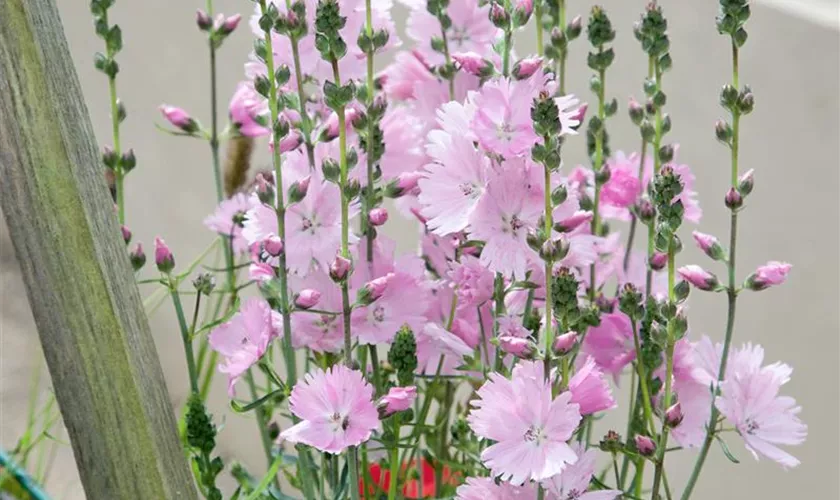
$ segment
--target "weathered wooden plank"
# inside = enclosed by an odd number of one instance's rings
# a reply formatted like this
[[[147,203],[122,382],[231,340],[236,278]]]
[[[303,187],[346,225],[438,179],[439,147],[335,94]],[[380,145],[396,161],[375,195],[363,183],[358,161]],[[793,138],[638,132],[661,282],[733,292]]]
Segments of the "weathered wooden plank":
[[[30,301],[64,421],[67,426],[86,493],[90,499],[152,499],[197,498],[193,482],[178,440],[175,421],[159,362],[104,179],[95,140],[54,0],[0,0],[0,201],[22,269]],[[79,15],[87,14],[86,2],[78,2]]]

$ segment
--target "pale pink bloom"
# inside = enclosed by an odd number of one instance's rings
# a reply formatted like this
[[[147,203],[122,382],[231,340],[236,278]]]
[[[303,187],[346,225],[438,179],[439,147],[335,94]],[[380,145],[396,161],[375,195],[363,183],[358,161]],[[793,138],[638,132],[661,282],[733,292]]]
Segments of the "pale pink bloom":
[[[428,219],[427,225],[431,231],[441,236],[460,231],[466,228],[470,217],[484,191],[486,171],[489,167],[489,159],[474,148],[472,140],[461,136],[449,134],[442,130],[430,132],[427,153],[435,162],[426,165],[427,177],[418,182],[420,189],[419,202],[421,206],[421,214]]]
[[[487,477],[469,477],[464,484],[458,487],[455,498],[458,500],[535,500],[537,496],[536,488],[531,483],[520,486],[515,486],[507,482],[502,481],[498,485],[493,478]]]
[[[719,283],[717,278],[711,273],[697,265],[687,265],[678,269],[679,276],[699,289],[708,291],[714,289]]]
[[[431,70],[420,53],[416,50],[400,52],[396,55],[395,60],[384,72],[383,90],[389,97],[399,100],[408,100],[415,98],[415,91],[418,83],[422,86],[429,85],[437,85],[439,80]]]
[[[442,356],[444,357],[444,365],[445,369],[442,373],[450,372],[460,365],[464,356],[473,354],[473,349],[463,340],[458,336],[435,323],[427,323],[420,331],[415,330],[417,347],[418,373],[434,374]]]
[[[239,133],[247,137],[260,137],[270,135],[270,130],[266,127],[257,122],[256,118],[260,116],[268,120],[268,101],[255,91],[251,82],[240,82],[237,87],[235,92],[232,97],[229,106],[229,110],[231,121],[238,126]]]
[[[223,235],[228,236],[232,239],[233,249],[235,253],[241,253],[247,250],[248,246],[248,242],[242,235],[242,230],[247,212],[253,207],[254,199],[242,193],[236,193],[232,197],[221,202],[214,213],[204,219],[204,225],[209,229]]]
[[[496,318],[498,325],[498,331],[500,336],[506,336],[523,338],[528,337],[530,333],[522,324],[522,318],[516,315],[501,315]]]
[[[276,276],[274,269],[269,263],[256,261],[252,261],[249,267],[249,271],[248,273],[249,279],[254,280],[260,283],[274,279]]]
[[[559,117],[561,128],[560,135],[577,135],[577,129],[581,124],[586,111],[586,104],[581,105],[578,99],[573,94],[569,94],[555,98],[555,102],[559,109]]]
[[[453,262],[451,271],[447,274],[451,280],[458,298],[458,308],[475,307],[490,299],[493,295],[494,279],[493,273],[480,263],[478,258],[471,256],[462,256],[459,262]]]
[[[470,218],[469,237],[486,242],[480,257],[480,262],[494,272],[520,279],[525,277],[528,260],[538,256],[526,243],[526,237],[529,230],[535,226],[543,210],[543,203],[538,183],[533,182],[534,174],[525,165],[523,160],[513,162],[509,160],[501,171],[494,172],[488,183],[486,192],[481,198]]]
[[[807,432],[807,427],[798,416],[801,410],[792,397],[778,395],[780,387],[788,381],[792,370],[786,365],[777,363],[757,369],[736,369],[721,383],[721,395],[717,397],[715,403],[721,412],[737,430],[744,440],[746,447],[757,460],[760,454],[777,462],[785,468],[795,467],[801,462],[781,449],[777,445],[798,445],[804,442]]]
[[[455,261],[455,246],[458,241],[457,237],[450,236],[442,237],[427,231],[421,237],[421,253],[434,274],[440,277],[446,275],[450,268],[450,262]]]
[[[622,162],[611,159],[606,164],[610,171],[610,175],[609,179],[605,184],[601,186],[601,195],[600,202],[615,208],[627,208],[634,204],[641,192],[641,183],[638,177],[637,169],[627,162]]]
[[[415,97],[411,104],[412,116],[426,125],[426,130],[430,131],[439,118],[441,111],[446,109],[448,104],[459,106],[470,106],[469,102],[465,102],[470,94],[480,88],[480,78],[464,72],[457,72],[454,79],[454,101],[451,97],[449,83],[441,79],[435,84],[428,84],[418,83],[415,87]],[[472,132],[462,131],[456,135],[472,136]]]
[[[303,181],[307,176],[311,176],[307,194],[303,200],[287,208],[286,217],[286,259],[289,270],[294,273],[304,275],[315,265],[326,267],[333,259],[341,244],[341,212],[339,191],[336,185],[324,180],[320,165],[326,157],[333,155],[333,149],[339,146],[333,143],[319,143],[315,149],[316,169],[310,171],[305,152],[298,150],[287,155],[284,161],[283,172],[283,189],[287,190],[294,182]],[[248,212],[242,234],[250,244],[261,241],[267,236],[277,232],[277,218],[274,208],[257,202],[257,205]],[[351,232],[351,242],[355,242],[356,238]],[[351,217],[358,211],[351,209]]]
[[[425,314],[429,306],[427,295],[416,278],[404,273],[389,273],[385,287],[378,286],[377,280],[383,280],[379,277],[367,283],[371,286],[371,298],[376,297],[374,302],[366,306],[354,309],[352,314],[353,332],[362,344],[378,344],[390,342],[402,325],[407,324],[415,331],[423,326],[426,319]]]
[[[373,431],[379,427],[378,412],[372,400],[374,391],[373,387],[364,380],[362,373],[339,364],[326,371],[316,368],[305,376],[293,389],[289,401],[290,411],[302,421],[281,433],[280,438],[293,443],[302,443],[328,453],[337,454],[350,446],[357,446],[369,439]]]
[[[446,33],[450,53],[474,51],[486,56],[491,56],[492,46],[500,32],[489,19],[489,4],[482,5],[477,2],[468,0],[453,0],[448,5],[446,11],[452,22]],[[416,43],[418,49],[429,63],[436,66],[444,63],[444,55],[431,49],[431,41],[433,37],[440,37],[441,33],[440,23],[438,19],[427,11],[425,2],[413,0],[407,0],[403,2],[410,7],[411,11],[407,23],[406,32]]]
[[[339,352],[343,347],[344,332],[342,322],[342,298],[339,286],[333,282],[327,274],[320,270],[315,270],[306,276],[305,280],[298,277],[294,277],[291,288],[295,290],[311,289],[320,292],[319,305],[319,310],[331,312],[335,314],[317,314],[300,312],[291,314],[292,338],[293,347],[297,349],[306,347],[316,352]]]
[[[548,491],[547,499],[556,500],[612,500],[617,498],[623,493],[619,490],[599,490],[587,492],[597,464],[598,453],[594,448],[587,451],[583,445],[576,445],[574,452],[578,458],[576,462],[570,464],[559,474],[542,482]]]
[[[266,351],[270,342],[280,334],[277,326],[281,320],[279,313],[272,311],[267,302],[261,299],[252,298],[245,302],[238,313],[228,322],[217,327],[210,333],[208,338],[211,348],[223,356],[224,362],[219,365],[219,371],[228,375],[228,394],[233,397],[235,384],[251,366],[258,362]]]
[[[423,148],[425,129],[425,124],[418,122],[406,106],[390,106],[381,121],[380,126],[386,147],[379,164],[382,172],[382,179],[386,182],[396,178],[402,175],[413,176],[415,184],[419,176],[417,172],[429,161]],[[415,186],[402,186],[405,193]],[[363,185],[367,184],[365,179]]]
[[[747,283],[750,288],[754,290],[762,290],[771,286],[783,284],[787,280],[787,275],[793,266],[787,263],[776,261],[771,261],[766,264],[757,268],[753,274],[747,278]]]
[[[486,83],[473,98],[477,111],[471,125],[471,130],[478,138],[480,145],[490,152],[506,158],[522,155],[529,152],[531,148],[539,139],[534,130],[530,112],[533,98],[531,85],[525,82],[515,81],[502,77]]]
[[[530,339],[507,335],[498,336],[499,347],[506,353],[520,358],[529,359],[535,354],[536,350],[535,344]]]
[[[490,374],[490,379],[476,393],[478,398],[471,402],[473,408],[468,417],[469,424],[477,435],[496,442],[482,452],[481,459],[493,475],[517,485],[530,480],[539,481],[547,479],[563,471],[567,465],[575,463],[578,457],[567,443],[581,419],[578,405],[570,402],[571,393],[567,391],[552,399],[552,388],[545,382],[542,361],[517,363],[510,380],[497,373]]]
[[[615,408],[616,403],[612,395],[609,382],[605,379],[601,370],[597,367],[593,358],[588,357],[582,366],[578,368],[575,374],[569,381],[569,390],[572,394],[570,402],[579,404],[581,415],[587,415]]]
[[[392,387],[387,394],[381,398],[379,405],[384,411],[385,416],[398,412],[408,410],[413,404],[417,396],[417,391],[415,386],[408,387]]]
[[[631,322],[625,314],[619,312],[602,314],[600,326],[590,327],[584,339],[582,351],[590,356],[601,369],[617,378],[625,366],[633,360],[636,356]]]
[[[711,411],[712,395],[710,386],[706,379],[698,377],[697,359],[695,346],[686,339],[681,339],[675,345],[673,371],[673,389],[677,396],[683,416],[679,424],[671,430],[671,434],[676,442],[685,448],[701,446],[705,438],[705,430],[708,423]],[[665,368],[661,368],[654,375],[664,380]]]

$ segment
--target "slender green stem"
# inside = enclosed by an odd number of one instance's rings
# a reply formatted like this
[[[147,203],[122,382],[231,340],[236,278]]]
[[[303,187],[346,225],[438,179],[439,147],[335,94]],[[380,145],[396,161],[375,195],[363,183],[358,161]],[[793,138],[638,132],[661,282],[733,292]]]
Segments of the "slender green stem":
[[[553,261],[550,255],[545,256],[545,282],[544,286],[545,290],[545,351],[544,374],[547,381],[550,377],[552,350],[556,331],[553,326],[552,312],[552,293]],[[553,230],[553,206],[551,198],[551,172],[548,166],[544,166],[544,218],[545,222],[544,229],[546,235],[550,240]],[[547,145],[549,139],[547,135],[544,139]]]
[[[397,493],[398,477],[400,464],[399,459],[399,449],[397,445],[400,434],[400,413],[393,415],[393,429],[395,442],[393,447],[389,451],[390,468],[389,477],[389,483],[388,500],[395,500]]]
[[[536,27],[537,47],[537,55],[542,57],[544,53],[544,33],[542,19],[543,16],[542,11],[542,0],[536,0],[534,7],[534,14]]]
[[[728,266],[728,284],[727,289],[728,307],[725,337],[721,359],[718,371],[718,385],[725,377],[733,335],[736,309],[737,291],[735,279],[738,211],[732,208],[730,220],[730,234]],[[710,419],[707,425],[705,438],[688,481],[681,497],[682,500],[689,500],[701,472],[710,448],[714,440],[719,411],[712,400]],[[733,122],[733,133],[731,145],[731,188],[738,188],[738,162],[740,127],[740,114],[736,111],[732,114]],[[732,80],[734,88],[738,89],[739,81],[738,46],[733,41],[732,46]]]
[[[120,139],[120,130],[119,107],[116,83],[116,75],[108,77],[109,96],[111,117],[113,148],[115,156],[118,160],[114,170],[116,198],[118,217],[120,224],[125,224],[125,203],[124,182],[125,172],[123,168],[121,160],[122,154]],[[106,51],[108,59],[112,59],[116,55],[106,42]],[[107,26],[107,9],[103,17],[103,21]]]
[[[310,117],[306,108],[307,99],[304,87],[304,76],[301,69],[299,46],[299,40],[295,37],[289,36],[292,51],[296,85],[300,107],[301,120],[306,133],[304,135],[308,161],[310,169],[315,169],[314,146],[311,139],[312,127],[312,122]],[[287,10],[291,10],[292,6],[291,0],[286,0],[286,4]]]
[[[676,339],[674,333],[674,320],[670,319],[667,326],[667,342],[665,355],[666,361],[665,386],[663,396],[663,412],[670,408],[672,399],[672,383],[674,363],[674,348]],[[659,441],[657,446],[658,454],[657,460],[655,465],[652,498],[657,499],[664,472],[665,451],[667,447],[668,437],[670,428],[666,418],[663,417],[663,423]],[[669,302],[675,304],[675,250],[673,241],[669,244],[668,255],[668,284]]]
[[[172,299],[180,329],[185,353],[191,390],[194,393],[199,393],[198,378],[194,357],[192,341],[183,308],[178,291],[173,285],[170,285],[170,295]]]
[[[633,333],[635,350],[637,354],[636,369],[638,373],[640,389],[645,421],[648,426],[651,433],[655,432],[655,425],[651,403],[650,393],[647,382],[648,380],[646,369],[640,358],[641,348],[639,335],[637,325],[635,321],[631,321]]]
[[[451,57],[450,52],[448,46],[448,39],[446,31],[443,27],[443,25],[441,22],[441,38],[443,42],[443,51],[446,65],[451,65]],[[449,97],[449,101],[455,100],[455,96],[454,77],[448,79]]]

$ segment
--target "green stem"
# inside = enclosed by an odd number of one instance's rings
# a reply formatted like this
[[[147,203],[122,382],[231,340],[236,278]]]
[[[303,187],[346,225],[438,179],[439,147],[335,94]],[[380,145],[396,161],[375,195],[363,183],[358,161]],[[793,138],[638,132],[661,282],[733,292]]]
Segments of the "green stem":
[[[175,310],[181,333],[185,354],[190,382],[191,392],[195,393],[199,393],[198,378],[194,357],[192,342],[186,320],[179,294],[175,286],[170,284],[170,293]]]
[[[121,162],[120,126],[118,100],[116,82],[116,74],[113,77],[109,76],[108,81],[110,108],[111,114],[113,147],[115,155],[118,160],[114,170],[118,217],[120,224],[125,224],[125,211],[124,178],[125,174]],[[115,55],[106,43],[106,50],[108,59],[112,59]],[[103,21],[107,26],[107,10],[103,16]]]
[[[388,496],[388,500],[395,500],[397,492],[397,488],[399,469],[400,464],[399,459],[399,448],[397,444],[400,434],[400,421],[401,415],[398,413],[393,416],[393,429],[395,442],[393,447],[389,450],[390,460],[390,477]]]
[[[605,69],[599,70],[600,86],[598,93],[598,114],[601,124],[600,130],[595,135],[595,156],[593,164],[593,170],[595,174],[595,187],[593,205],[593,216],[591,224],[591,233],[596,236],[600,234],[600,216],[599,211],[601,184],[597,179],[599,171],[600,171],[604,162],[604,136],[606,124],[605,91],[606,82],[605,79]],[[594,303],[596,296],[597,289],[596,282],[596,273],[597,260],[590,265],[590,283],[589,296],[590,302]],[[599,54],[603,53],[603,45],[598,47]]]
[[[536,26],[537,48],[537,55],[542,57],[544,53],[544,37],[542,19],[542,0],[536,0],[534,7],[534,14]]]
[[[304,136],[305,140],[305,145],[310,169],[315,169],[314,147],[311,140],[312,124],[311,119],[306,108],[306,104],[307,100],[304,88],[304,76],[302,72],[301,67],[299,48],[299,40],[295,37],[289,36],[292,52],[298,98],[300,102],[300,108],[301,120],[306,132]],[[291,10],[292,6],[291,0],[286,0],[286,4],[287,10]]]
[[[671,407],[672,393],[672,381],[673,375],[675,338],[673,325],[674,319],[669,319],[667,327],[667,342],[665,355],[666,359],[665,385],[663,399],[663,411],[667,411]],[[652,498],[657,500],[664,471],[665,451],[667,447],[668,437],[670,428],[666,419],[663,415],[662,429],[658,445],[658,457],[655,465]],[[676,301],[674,286],[675,282],[675,250],[673,241],[671,240],[668,251],[668,284],[669,302],[674,305]]]
[[[443,51],[446,65],[448,66],[452,64],[450,52],[448,46],[448,40],[447,35],[442,23],[441,24],[441,38],[443,42]],[[455,96],[454,77],[448,79],[449,99],[450,101],[455,100]]]
[[[728,307],[725,338],[717,377],[718,385],[724,380],[733,336],[736,308],[737,291],[735,279],[736,260],[737,227],[738,211],[732,208],[730,220],[730,233],[729,256],[727,264],[728,270],[728,284],[727,289]],[[681,497],[682,500],[689,500],[701,472],[710,448],[714,440],[719,412],[713,400],[711,406],[711,412],[705,438],[691,474]],[[736,110],[733,114],[733,133],[731,145],[731,188],[737,188],[738,184],[739,125],[740,121],[740,115]],[[732,46],[732,79],[734,88],[738,88],[739,83],[738,46],[733,41]]]
[[[553,342],[554,343],[556,331],[553,326],[552,313],[552,293],[553,261],[550,255],[545,256],[545,267],[544,271],[545,277],[545,314],[546,318],[545,323],[545,347],[544,375],[547,381],[550,376]],[[548,166],[544,166],[544,230],[547,238],[551,239],[553,228],[553,207],[551,197],[551,172]],[[544,139],[546,144],[550,141],[547,135]]]

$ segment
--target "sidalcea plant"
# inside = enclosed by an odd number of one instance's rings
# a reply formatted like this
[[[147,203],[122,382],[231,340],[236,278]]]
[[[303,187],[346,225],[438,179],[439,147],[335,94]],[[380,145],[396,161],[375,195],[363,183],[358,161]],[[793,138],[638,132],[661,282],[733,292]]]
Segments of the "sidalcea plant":
[[[586,25],[589,69],[567,68],[568,43],[583,32],[583,19],[567,21],[564,1],[406,0],[408,40],[401,41],[385,0],[258,0],[249,22],[255,43],[229,108],[231,124],[219,132],[215,110],[210,131],[177,107],[161,107],[174,132],[210,142],[219,193],[218,147],[221,139],[231,139],[229,149],[252,143],[271,151],[271,170],[253,173],[254,183],[235,183],[204,223],[226,247],[225,288],[216,290],[212,273],[197,276],[192,322],[181,303],[181,284],[205,255],[182,271],[163,240],[156,241],[155,260],[161,278],[142,281],[164,285],[178,312],[191,386],[183,436],[201,492],[208,498],[222,498],[215,481],[226,465],[212,454],[218,429],[204,407],[209,376],[218,355],[235,412],[255,412],[269,468],[260,480],[238,463],[228,467],[238,484],[232,498],[370,498],[549,499],[674,498],[682,486],[668,481],[669,455],[696,453],[696,465],[680,496],[690,498],[714,442],[735,462],[730,446],[740,439],[750,453],[792,468],[799,462],[779,445],[802,444],[807,433],[794,399],[779,394],[792,372],[786,363],[766,364],[760,345],[735,343],[735,305],[738,294],[783,284],[792,266],[773,260],[739,282],[736,270],[737,219],[754,187],[753,171],[739,171],[741,122],[755,107],[753,92],[739,83],[739,48],[746,42],[747,0],[721,0],[717,28],[732,41],[732,82],[723,87],[719,101],[731,117],[714,125],[717,139],[731,150],[731,186],[723,201],[732,213],[729,244],[695,230],[692,237],[703,253],[726,269],[725,280],[698,265],[678,263],[688,223],[699,224],[702,215],[690,166],[677,162],[677,146],[666,141],[671,128],[665,77],[672,64],[667,20],[656,1],[646,5],[633,31],[649,61],[642,102],[631,99],[627,111],[641,138],[639,154],[616,150],[625,137],[608,136],[606,125],[619,106],[607,93],[607,76],[616,55],[615,32],[630,22],[614,22],[603,7],[593,7]],[[724,332],[703,337],[690,332],[686,304],[691,289],[726,293],[729,306]],[[400,255],[381,230],[408,218],[418,224],[419,252]],[[200,10],[198,27],[209,34],[212,74],[216,51],[240,18],[213,18]],[[582,134],[588,104],[566,92],[566,73],[591,70],[591,115]],[[586,140],[591,166],[564,165],[564,145]],[[515,60],[515,38],[533,28],[539,41],[538,54]],[[95,9],[112,61],[121,44],[107,22],[107,1]],[[597,427],[600,414],[616,411],[628,415],[624,434]],[[249,147],[232,156],[241,177],[248,168]],[[619,409],[617,387],[630,390],[629,408]],[[202,296],[212,298],[201,321]],[[117,173],[126,173],[125,159],[116,162]],[[195,339],[210,347],[193,353]],[[258,297],[238,299],[246,287]],[[139,270],[142,250],[131,259]],[[375,66],[391,61],[378,75]]]

